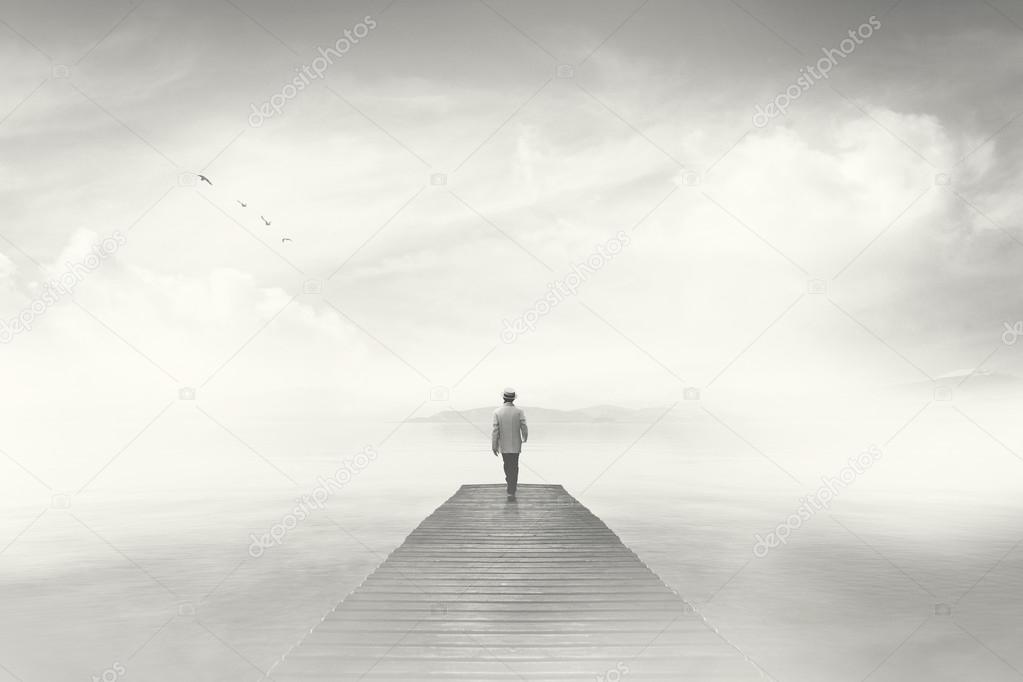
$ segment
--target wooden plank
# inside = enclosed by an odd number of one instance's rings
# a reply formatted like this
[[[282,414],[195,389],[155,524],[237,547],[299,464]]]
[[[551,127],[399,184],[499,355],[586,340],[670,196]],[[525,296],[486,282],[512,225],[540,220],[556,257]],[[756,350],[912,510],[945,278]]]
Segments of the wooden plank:
[[[466,485],[424,520],[384,562],[275,666],[268,675],[279,682],[410,680],[584,680],[605,679],[650,680],[758,680],[759,671],[702,620],[683,599],[670,589],[597,517],[558,485],[522,485],[516,502],[508,502],[500,485]]]

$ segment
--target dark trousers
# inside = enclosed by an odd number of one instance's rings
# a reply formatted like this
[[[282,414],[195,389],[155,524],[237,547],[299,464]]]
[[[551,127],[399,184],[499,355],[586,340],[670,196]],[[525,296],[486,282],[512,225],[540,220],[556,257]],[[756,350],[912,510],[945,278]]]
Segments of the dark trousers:
[[[507,486],[507,494],[514,495],[516,491],[519,468],[518,464],[519,458],[519,453],[502,453],[505,474]]]

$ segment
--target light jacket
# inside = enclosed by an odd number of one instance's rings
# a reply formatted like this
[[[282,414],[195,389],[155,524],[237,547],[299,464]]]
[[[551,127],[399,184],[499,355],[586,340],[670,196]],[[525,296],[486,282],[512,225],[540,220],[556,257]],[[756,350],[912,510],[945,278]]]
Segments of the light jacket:
[[[494,412],[493,418],[492,441],[492,449],[497,452],[504,453],[520,453],[522,444],[528,440],[528,432],[526,420],[523,410],[510,403],[506,403]]]

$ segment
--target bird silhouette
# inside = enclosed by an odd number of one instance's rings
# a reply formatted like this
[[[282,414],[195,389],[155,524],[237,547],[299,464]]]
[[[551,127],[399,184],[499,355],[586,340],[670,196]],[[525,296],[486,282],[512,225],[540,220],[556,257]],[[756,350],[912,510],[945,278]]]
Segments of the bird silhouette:
[[[284,237],[281,239],[282,243],[288,242],[292,242],[293,241],[292,239],[287,237]]]
[[[201,174],[197,174],[200,181],[205,182],[210,185],[212,186],[212,182],[205,176]]]
[[[270,226],[271,225],[271,221],[267,220],[265,217],[261,215],[260,217],[266,226]]]
[[[240,204],[241,207],[247,207],[247,204],[239,200],[235,200]]]

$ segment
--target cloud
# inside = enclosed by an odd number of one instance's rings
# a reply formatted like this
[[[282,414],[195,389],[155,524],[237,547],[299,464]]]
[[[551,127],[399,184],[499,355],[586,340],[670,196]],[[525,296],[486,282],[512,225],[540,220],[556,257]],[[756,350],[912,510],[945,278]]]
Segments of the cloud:
[[[841,384],[843,377],[879,383],[904,362],[823,299],[808,298],[757,340],[814,278],[829,280],[829,297],[898,351],[935,374],[976,361],[991,326],[1023,305],[1012,284],[1021,250],[1008,234],[1017,228],[1019,167],[1012,128],[989,140],[999,125],[964,123],[963,103],[903,88],[910,66],[885,68],[883,88],[863,79],[878,56],[906,48],[888,44],[889,26],[841,67],[839,88],[855,92],[862,111],[820,86],[788,115],[742,137],[761,89],[791,81],[797,67],[771,50],[778,40],[732,7],[717,8],[683,26],[701,42],[677,48],[677,35],[652,6],[639,14],[569,79],[555,79],[529,100],[550,72],[534,48],[483,7],[479,16],[487,32],[450,44],[405,22],[421,10],[401,6],[330,77],[362,114],[322,88],[310,88],[262,128],[246,130],[208,170],[217,185],[174,189],[138,224],[125,251],[80,286],[80,303],[183,382],[200,381],[265,325],[269,325],[222,371],[243,389],[299,385],[329,387],[353,371],[367,383],[347,390],[385,401],[395,382],[425,383],[405,362],[438,383],[453,382],[498,340],[501,319],[518,315],[596,244],[648,215],[627,252],[588,282],[579,299],[599,311],[618,332],[576,305],[556,310],[536,333],[535,378],[583,401],[611,374],[635,371],[630,352],[662,372],[644,351],[695,383],[707,382],[746,346],[757,341],[731,371],[736,391],[773,373]],[[24,181],[9,193],[12,240],[57,271],[99,235],[128,225],[165,193],[177,176],[151,150],[81,97],[50,84],[6,125]],[[84,64],[81,83],[156,145],[188,139],[186,156],[208,161],[245,126],[246,102],[262,98],[294,69],[289,57],[261,53],[237,81],[223,77],[256,30],[252,25],[217,49],[206,44],[176,58],[163,31],[140,63],[165,66],[149,82],[125,60],[157,27],[183,22],[188,43],[238,19],[230,8],[215,9],[210,25],[172,9],[142,7]],[[122,353],[92,338],[96,322],[63,305],[32,336],[77,339],[96,353]],[[31,264],[7,249],[0,274],[14,306],[33,293]],[[830,46],[839,31],[862,21],[852,10],[830,23],[817,16],[805,41]],[[325,278],[345,262],[325,291],[353,323],[316,298],[295,297],[305,277]],[[499,37],[500,48],[472,63],[459,62],[462,48]],[[801,340],[806,368],[793,366],[777,339]],[[565,358],[601,361],[601,342],[615,349],[598,375]],[[676,186],[679,168],[670,155],[701,174],[699,184]],[[274,217],[273,231],[251,221],[256,207]],[[525,68],[506,59],[524,48],[532,53]],[[286,251],[279,248],[277,227],[296,239]],[[61,133],[55,123],[70,112],[74,131]],[[434,171],[449,173],[447,186],[428,185]],[[934,184],[940,172],[951,174],[951,186]],[[231,373],[245,367],[261,384]],[[233,204],[236,197],[250,201],[248,213]],[[699,47],[721,60],[696,59]]]
[[[5,280],[9,281],[14,273],[16,272],[16,266],[12,260],[2,253],[0,253],[0,280]]]
[[[267,337],[275,339],[281,352],[307,362],[302,381],[316,381],[319,368],[310,357],[342,347],[354,363],[365,358],[365,347],[360,334],[328,307],[299,299],[279,287],[259,285],[253,274],[222,266],[203,273],[169,273],[133,264],[127,258],[133,245],[129,240],[120,253],[110,256],[92,271],[84,273],[74,289],[75,306],[67,295],[40,315],[31,330],[13,337],[5,357],[18,359],[10,369],[26,383],[39,387],[38,397],[59,394],[72,401],[82,397],[70,388],[82,357],[104,358],[99,364],[109,368],[109,383],[98,388],[89,381],[91,399],[98,402],[125,398],[118,384],[142,369],[148,378],[168,382],[161,369],[176,377],[181,384],[194,383],[212,374],[265,325]],[[45,282],[67,272],[66,262],[79,263],[101,236],[85,228],[76,231],[51,264],[25,281],[15,282],[12,260],[0,258],[0,282],[15,291],[20,306],[39,296]],[[290,377],[299,365],[292,363]]]

